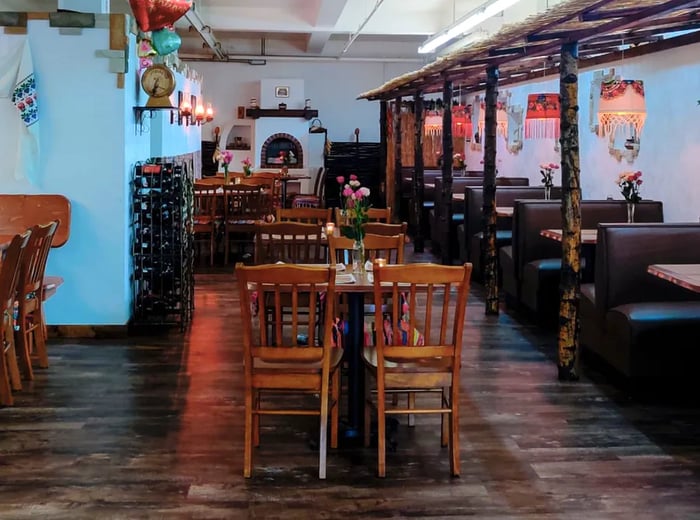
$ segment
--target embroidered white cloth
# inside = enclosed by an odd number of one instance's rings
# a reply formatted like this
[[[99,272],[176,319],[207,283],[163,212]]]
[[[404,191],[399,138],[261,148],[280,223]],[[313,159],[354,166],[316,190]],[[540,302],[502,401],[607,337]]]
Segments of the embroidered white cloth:
[[[19,39],[13,38],[0,38],[0,102],[9,102],[13,103],[22,122],[19,128],[17,159],[14,175],[17,180],[25,178],[36,179],[40,155],[39,122],[39,117],[35,79],[32,58],[28,38]]]

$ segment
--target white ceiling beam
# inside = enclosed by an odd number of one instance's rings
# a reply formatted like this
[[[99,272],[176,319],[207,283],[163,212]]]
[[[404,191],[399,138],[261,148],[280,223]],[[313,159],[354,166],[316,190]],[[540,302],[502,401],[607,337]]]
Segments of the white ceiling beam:
[[[307,40],[306,51],[311,54],[321,54],[333,33],[334,28],[347,3],[347,0],[321,0],[316,13],[315,27],[310,34]]]

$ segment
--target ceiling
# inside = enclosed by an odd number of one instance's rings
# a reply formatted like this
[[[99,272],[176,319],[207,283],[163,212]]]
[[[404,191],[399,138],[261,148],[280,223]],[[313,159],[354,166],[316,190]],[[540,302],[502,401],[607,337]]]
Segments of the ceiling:
[[[430,62],[436,55],[418,55],[417,48],[432,34],[439,31],[484,2],[484,0],[195,0],[194,10],[209,34],[218,42],[223,53],[229,59],[261,58],[282,60],[291,58],[357,60],[410,61],[418,64]],[[504,22],[509,23],[520,20],[559,2],[555,0],[522,0],[518,5],[484,23],[478,31],[484,35],[495,33]],[[203,48],[203,40],[189,21],[183,19],[176,25],[183,40],[179,55],[185,59],[212,58],[212,49]]]
[[[436,54],[418,55],[417,48],[432,34],[440,31],[456,20],[483,4],[486,0],[193,0],[193,10],[175,24],[182,39],[179,56],[188,60],[222,59],[244,61],[299,59],[318,60],[358,60],[412,62],[419,66],[435,60]],[[128,0],[0,0],[0,11],[51,12],[59,9],[97,12],[132,13]],[[517,22],[532,14],[545,11],[562,0],[521,0],[518,4],[485,22],[475,32],[481,37],[493,34],[505,23]],[[450,48],[442,48],[439,53],[449,52]],[[218,53],[212,50],[211,44],[219,49]]]

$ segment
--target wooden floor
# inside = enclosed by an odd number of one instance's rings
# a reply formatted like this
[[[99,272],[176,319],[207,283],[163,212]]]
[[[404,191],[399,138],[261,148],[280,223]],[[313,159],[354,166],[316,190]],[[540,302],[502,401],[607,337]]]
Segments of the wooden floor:
[[[475,283],[470,301],[462,377],[461,424],[462,477],[450,479],[447,451],[440,448],[434,420],[418,417],[416,427],[398,426],[398,449],[387,457],[387,479],[375,478],[375,450],[349,447],[329,452],[327,481],[317,480],[317,454],[313,448],[314,420],[275,418],[264,423],[261,448],[257,450],[254,479],[242,478],[243,402],[239,311],[232,274],[197,275],[195,318],[188,333],[95,342],[50,342],[51,368],[37,372],[37,381],[16,396],[15,407],[0,409],[0,518],[155,518],[290,519],[337,518],[620,519],[700,519],[700,410],[697,394],[687,399],[633,395],[594,366],[586,370],[580,383],[558,383],[553,358],[556,336],[504,311],[497,317],[484,316],[483,289]]]

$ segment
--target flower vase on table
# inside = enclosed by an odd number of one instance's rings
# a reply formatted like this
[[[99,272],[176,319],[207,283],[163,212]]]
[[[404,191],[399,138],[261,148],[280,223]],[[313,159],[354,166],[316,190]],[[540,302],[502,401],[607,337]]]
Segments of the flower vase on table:
[[[229,176],[228,165],[226,164],[224,164],[224,184],[227,185],[229,184]]]
[[[365,269],[365,252],[364,243],[362,238],[356,238],[353,245],[352,256],[352,272],[355,274],[362,274]]]
[[[365,268],[364,225],[368,220],[368,210],[370,206],[370,190],[362,186],[356,175],[350,175],[347,184],[343,175],[336,178],[339,185],[341,207],[339,220],[341,235],[353,239],[352,261],[353,273],[361,274]]]
[[[242,161],[241,161],[243,168],[243,170],[245,177],[250,177],[252,174],[252,163],[249,157],[247,157]]]
[[[641,170],[635,172],[624,172],[619,175],[616,183],[619,187],[623,196],[627,203],[627,222],[630,223],[634,222],[635,214],[636,204],[642,200],[638,190],[643,182],[641,178],[642,174]]]
[[[228,185],[229,178],[228,174],[229,168],[230,163],[233,157],[233,153],[229,150],[224,150],[222,151],[217,148],[215,152],[213,157],[214,161],[220,162],[223,168],[224,172],[224,183]]]
[[[542,176],[542,180],[544,188],[544,200],[551,200],[551,189],[554,185],[553,180],[554,170],[559,169],[558,165],[554,163],[545,163],[540,165],[540,172]]]

